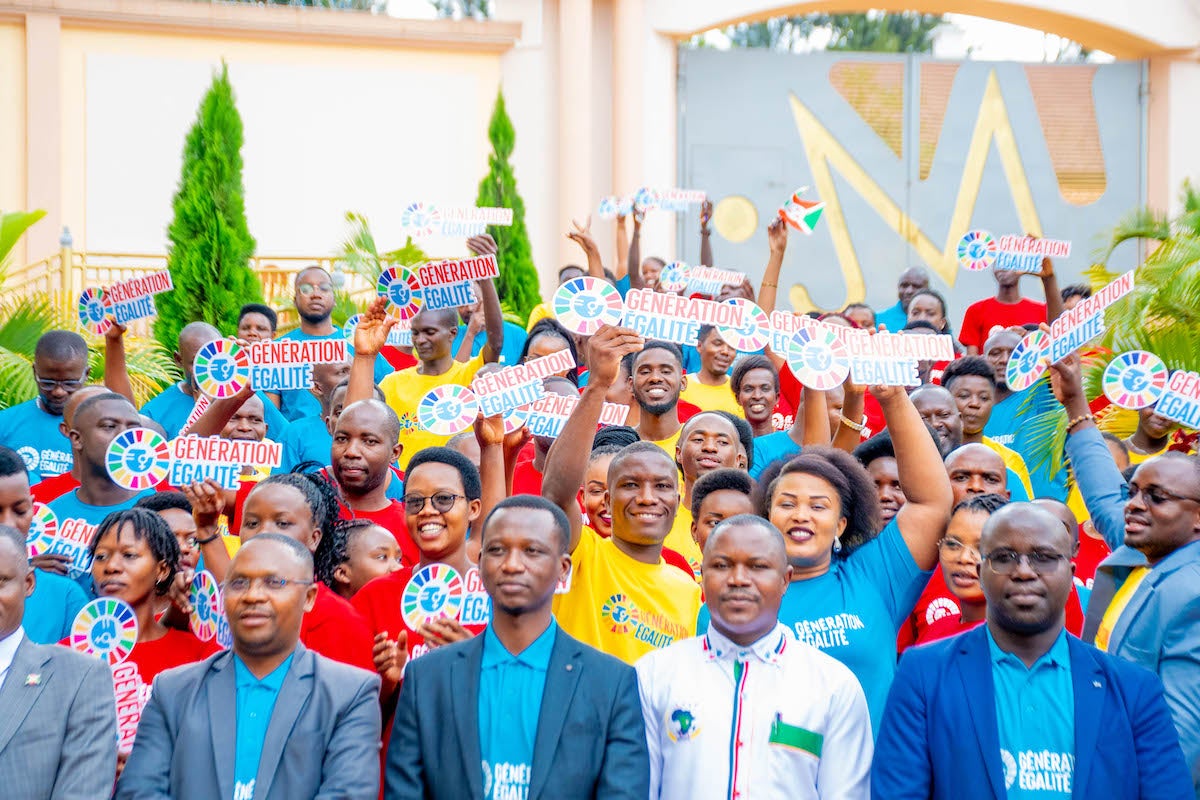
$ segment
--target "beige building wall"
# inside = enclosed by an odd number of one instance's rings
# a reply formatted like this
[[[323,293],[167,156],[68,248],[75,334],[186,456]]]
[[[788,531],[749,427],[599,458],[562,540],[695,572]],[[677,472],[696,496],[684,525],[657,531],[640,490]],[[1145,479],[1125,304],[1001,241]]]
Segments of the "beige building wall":
[[[25,83],[26,79],[25,60],[25,34],[23,25],[0,21],[0,209],[24,209],[26,205]],[[23,264],[26,258],[24,241],[18,243],[12,259],[15,265]]]

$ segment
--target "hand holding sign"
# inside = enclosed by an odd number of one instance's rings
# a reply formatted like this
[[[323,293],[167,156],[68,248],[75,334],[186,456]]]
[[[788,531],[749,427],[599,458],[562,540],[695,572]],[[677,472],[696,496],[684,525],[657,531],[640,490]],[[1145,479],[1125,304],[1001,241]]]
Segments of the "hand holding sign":
[[[645,339],[635,331],[627,328],[612,326],[601,327],[588,343],[589,385],[611,387],[616,381],[619,374],[621,360],[627,355],[641,351],[645,344]]]
[[[624,304],[616,288],[601,279],[588,276],[584,276],[568,281],[557,289],[552,299],[552,305],[556,319],[571,332],[582,335],[592,335],[604,325],[614,325],[619,323],[624,312]]]
[[[360,316],[354,334],[353,346],[357,356],[375,356],[387,343],[389,333],[398,321],[386,313],[388,302],[387,297],[379,296],[371,302],[366,312]]]

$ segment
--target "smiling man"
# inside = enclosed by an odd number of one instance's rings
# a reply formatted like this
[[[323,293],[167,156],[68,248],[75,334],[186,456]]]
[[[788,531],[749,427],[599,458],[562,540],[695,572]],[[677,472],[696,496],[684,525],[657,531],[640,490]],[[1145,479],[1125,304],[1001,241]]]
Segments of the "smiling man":
[[[777,617],[791,574],[783,536],[769,521],[744,513],[718,524],[706,541],[703,570],[705,595],[711,620],[705,635],[680,642],[645,656],[636,664],[650,756],[651,779],[650,798],[699,798],[756,797],[770,800],[836,798],[866,800],[870,795],[868,776],[873,746],[870,718],[862,688],[848,668],[811,646],[797,640]]]
[[[1192,796],[1193,790],[1159,681],[1152,675],[1105,654],[1066,634],[1063,607],[1073,585],[1072,538],[1056,515],[1028,503],[1014,503],[992,514],[980,538],[980,581],[987,604],[986,624],[960,635],[907,651],[900,663],[882,721],[871,777],[873,796],[890,800],[958,800],[969,786],[970,797],[984,799],[1102,797],[1114,800],[1178,800]]]
[[[561,510],[541,497],[520,495],[499,502],[483,525],[479,568],[483,585],[492,602],[492,618],[481,636],[441,649],[412,664],[405,677],[386,760],[385,800],[456,800],[463,798],[553,797],[558,800],[643,799],[647,797],[648,767],[642,716],[633,669],[568,636],[555,622],[550,609],[555,589],[572,568],[568,551],[570,524]]]
[[[688,374],[686,387],[681,394],[681,399],[705,410],[723,410],[741,417],[744,412],[731,388],[729,371],[738,353],[719,333],[714,326],[704,325],[699,328],[697,344],[701,365],[695,373]]]
[[[684,373],[682,352],[675,343],[652,340],[646,342],[641,350],[626,357],[633,397],[640,410],[639,424],[635,428],[642,439],[656,444],[673,459],[682,428],[678,406],[681,393],[688,385],[688,379]]]
[[[311,800],[318,797],[373,798],[378,795],[379,679],[368,672],[340,664],[305,648],[299,641],[303,616],[314,607],[317,591],[310,552],[300,543],[280,534],[264,533],[245,543],[234,558],[222,588],[233,648],[156,677],[149,702],[143,711],[134,747],[117,787],[117,799],[168,797],[183,800],[221,798],[272,800]]]

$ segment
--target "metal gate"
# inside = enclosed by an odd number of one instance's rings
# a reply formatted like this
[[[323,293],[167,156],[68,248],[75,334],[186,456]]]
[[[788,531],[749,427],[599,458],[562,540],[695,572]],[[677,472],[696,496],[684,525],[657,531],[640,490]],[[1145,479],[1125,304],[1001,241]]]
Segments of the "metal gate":
[[[991,274],[960,271],[955,255],[956,243],[968,229],[983,228],[996,234],[1031,233],[1073,241],[1072,257],[1055,265],[1061,286],[1079,280],[1112,223],[1145,201],[1145,64],[1132,62],[1103,65],[943,61],[921,56],[844,53],[795,54],[753,50],[681,49],[679,60],[679,185],[706,190],[715,204],[714,266],[743,270],[757,280],[767,259],[765,226],[791,191],[808,185],[807,196],[827,203],[813,236],[791,235],[781,283],[781,307],[789,299],[796,310],[837,309],[859,300],[881,309],[895,303],[896,276],[908,266],[924,266],[932,273],[934,287],[947,292],[953,325],[969,303],[994,292]],[[693,264],[699,248],[694,219],[679,221],[678,253]],[[1122,248],[1110,263],[1114,269],[1134,267],[1134,249]],[[1040,297],[1040,286],[1029,285],[1025,292]]]

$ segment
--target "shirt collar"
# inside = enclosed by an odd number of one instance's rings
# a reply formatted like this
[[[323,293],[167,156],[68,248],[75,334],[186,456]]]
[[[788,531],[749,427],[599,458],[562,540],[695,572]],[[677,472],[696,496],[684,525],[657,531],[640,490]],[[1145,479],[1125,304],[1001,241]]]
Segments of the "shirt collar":
[[[278,694],[294,657],[294,651],[272,672],[260,679],[256,677],[235,653],[233,657],[235,667],[236,687],[240,689],[259,687],[265,688]]]
[[[1027,671],[1031,672],[1044,665],[1060,667],[1070,670],[1069,646],[1067,640],[1065,627],[1064,626],[1048,651],[1038,658]],[[997,665],[1004,663],[1017,664],[1026,669],[1024,663],[1016,655],[1003,651],[996,643],[989,628],[985,622],[984,627],[987,632],[987,637],[992,664]]]
[[[486,668],[512,662],[518,662],[535,669],[543,671],[547,671],[558,628],[556,621],[552,618],[546,630],[524,649],[521,653],[514,655],[510,653],[495,633],[490,623],[485,630],[481,666]]]
[[[0,672],[2,672],[10,667],[15,657],[16,651],[24,638],[24,631],[21,625],[14,632],[0,641]]]
[[[773,630],[748,646],[738,645],[719,632],[711,621],[702,643],[703,649],[709,660],[728,660],[748,661],[752,656],[765,663],[773,664],[778,663],[788,644],[789,635],[787,627],[778,622]]]

